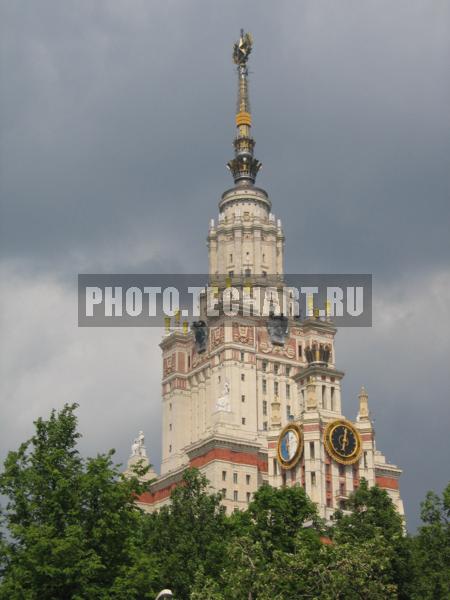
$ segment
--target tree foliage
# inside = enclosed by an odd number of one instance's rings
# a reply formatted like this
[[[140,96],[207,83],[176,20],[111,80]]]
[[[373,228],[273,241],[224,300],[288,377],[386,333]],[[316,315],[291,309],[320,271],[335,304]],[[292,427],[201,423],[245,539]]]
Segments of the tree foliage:
[[[9,453],[0,476],[0,494],[7,499],[2,515],[4,535],[0,537],[0,599],[23,600],[133,600],[154,599],[161,588],[170,587],[178,600],[235,600],[283,600],[287,598],[356,599],[450,599],[450,483],[441,498],[430,491],[422,505],[423,525],[414,538],[405,534],[403,523],[386,492],[363,481],[350,498],[345,512],[338,511],[331,527],[320,520],[315,506],[300,486],[277,489],[264,485],[257,491],[247,510],[227,516],[219,494],[212,493],[205,477],[195,469],[186,470],[180,485],[173,490],[170,503],[154,514],[143,513],[134,502],[148,484],[141,483],[145,469],[138,467],[134,477],[125,479],[113,461],[113,451],[91,458],[82,458],[77,447],[79,436],[74,404],[51,414],[48,420],[39,419],[35,424],[35,434],[16,451]]]
[[[80,455],[76,445],[80,436],[75,429],[77,424],[74,405],[64,407],[60,413],[53,412],[47,422],[40,418],[35,424],[36,430],[34,436],[17,450],[8,454],[0,480],[0,493],[7,497],[7,504],[2,516],[10,536],[8,542],[4,541],[2,549],[0,598],[27,600],[47,598],[63,599],[108,598],[107,591],[126,564],[130,564],[133,556],[133,537],[130,533],[137,527],[139,515],[134,498],[144,489],[137,477],[126,480],[112,462],[113,452],[85,460]]]
[[[423,523],[418,534],[413,540],[416,574],[414,592],[411,596],[415,599],[430,600],[435,598],[450,599],[450,482],[443,493],[442,499],[433,492],[429,492],[421,505],[421,516]]]

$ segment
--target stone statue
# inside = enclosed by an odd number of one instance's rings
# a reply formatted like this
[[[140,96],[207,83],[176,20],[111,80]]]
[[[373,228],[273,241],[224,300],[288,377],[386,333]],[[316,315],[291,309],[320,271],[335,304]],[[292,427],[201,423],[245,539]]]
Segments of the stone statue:
[[[244,66],[248,60],[250,54],[252,49],[253,41],[252,35],[249,33],[244,33],[244,29],[241,29],[239,41],[234,44],[233,53],[233,60],[235,64],[240,66]]]
[[[286,338],[288,334],[288,318],[283,315],[276,315],[271,311],[267,323],[267,329],[269,334],[270,340],[273,345],[280,346],[284,346]]]
[[[216,411],[231,412],[230,397],[230,386],[228,382],[225,382],[223,388],[222,396],[217,399],[216,404]]]
[[[208,332],[208,328],[206,322],[202,320],[198,321],[192,322],[192,328],[194,332],[195,346],[197,353],[200,354],[205,352],[207,348]]]
[[[131,457],[137,457],[146,458],[145,437],[143,431],[139,431],[138,437],[134,439],[131,449]]]

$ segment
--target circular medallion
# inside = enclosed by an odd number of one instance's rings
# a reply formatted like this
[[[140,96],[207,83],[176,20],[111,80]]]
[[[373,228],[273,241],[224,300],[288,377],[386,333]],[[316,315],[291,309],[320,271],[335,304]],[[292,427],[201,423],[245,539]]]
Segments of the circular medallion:
[[[336,461],[342,464],[352,464],[358,461],[361,455],[361,440],[360,435],[352,423],[344,420],[339,420],[329,423],[325,431],[324,437],[326,450]]]
[[[301,457],[303,449],[303,443],[302,434],[298,426],[292,423],[283,428],[278,440],[277,452],[278,460],[283,468],[288,469],[293,467]]]

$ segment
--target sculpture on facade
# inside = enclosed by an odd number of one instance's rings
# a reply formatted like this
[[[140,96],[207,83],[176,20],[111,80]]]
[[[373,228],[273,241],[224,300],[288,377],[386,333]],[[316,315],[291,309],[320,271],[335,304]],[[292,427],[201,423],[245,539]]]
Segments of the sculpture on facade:
[[[131,449],[131,457],[137,457],[145,458],[147,457],[145,445],[145,437],[143,431],[139,431],[138,437],[134,439]]]
[[[267,328],[269,335],[271,343],[276,346],[284,346],[286,338],[288,334],[288,318],[283,315],[276,315],[272,312],[269,316],[267,323]]]
[[[216,404],[216,411],[231,412],[230,395],[230,386],[228,382],[225,382],[223,388],[222,396],[217,399]]]
[[[202,320],[198,321],[192,322],[192,328],[194,332],[195,346],[198,354],[206,352],[207,346],[208,331],[207,324]]]

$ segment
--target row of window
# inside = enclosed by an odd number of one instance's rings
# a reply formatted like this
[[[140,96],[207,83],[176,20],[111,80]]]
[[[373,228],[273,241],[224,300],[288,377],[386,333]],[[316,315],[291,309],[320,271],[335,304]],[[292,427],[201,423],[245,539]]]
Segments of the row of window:
[[[268,404],[266,400],[263,400],[262,407],[263,416],[267,416],[268,412]],[[291,405],[286,405],[286,418],[289,420],[291,418],[292,414],[291,409]]]
[[[274,386],[273,388],[274,390],[274,395],[278,397],[279,391],[279,384],[278,380],[273,382]],[[290,384],[286,384],[285,388],[286,396],[287,399],[290,399],[291,395],[291,388]],[[263,378],[262,383],[262,391],[265,395],[267,392],[267,380]]]
[[[243,272],[243,275],[248,278],[251,277],[252,273],[250,268],[245,268]],[[228,276],[231,278],[235,276],[234,270],[229,270],[228,272]],[[265,277],[267,277],[267,271],[263,270],[262,272],[262,276]]]
[[[283,366],[284,368],[284,375],[288,378],[291,374],[291,365],[281,365],[278,363],[273,363],[273,370],[274,374],[283,374]],[[264,359],[262,362],[262,368],[263,372],[268,372],[270,363]],[[303,352],[302,347],[300,344],[298,347],[298,358],[302,358]],[[191,367],[191,357],[188,353],[187,358],[187,367],[189,371]],[[240,359],[243,363],[245,359],[245,353],[241,351],[240,355]],[[233,271],[230,271],[228,275],[233,276]],[[252,274],[249,272],[244,275],[249,276]],[[265,272],[262,273],[265,275]]]
[[[238,474],[237,472],[233,472],[233,483],[236,484],[238,483]],[[250,474],[246,474],[245,478],[247,486],[248,485],[250,485],[251,481],[251,476]],[[227,479],[227,471],[223,470],[225,471],[222,471],[222,481],[226,481]]]
[[[237,490],[234,490],[233,493],[233,499],[235,502],[239,501],[239,495]],[[227,496],[227,490],[226,488],[222,488],[222,495],[225,500]],[[251,501],[251,492],[246,492],[246,501],[249,502]]]
[[[233,262],[233,255],[231,252],[229,255],[229,263],[232,264]],[[264,252],[262,255],[262,263],[264,263],[266,262],[266,258]],[[248,261],[250,257],[250,253],[248,252],[246,252],[246,257]]]
[[[321,399],[321,406],[326,409],[336,411],[337,408],[336,404],[336,400],[335,387],[329,387],[330,392],[328,397],[326,386],[322,386]],[[302,404],[304,404],[305,398],[305,391],[304,388],[301,392],[301,398]]]
[[[310,440],[309,445],[309,449],[310,459],[313,460],[315,459],[315,442]],[[346,465],[340,464],[338,466],[339,473],[339,477],[345,477],[347,469]],[[328,480],[331,478],[331,464],[326,464],[326,473],[327,484],[332,482]],[[363,452],[362,460],[364,468],[367,469],[368,465],[368,458],[367,451]],[[275,457],[273,460],[273,467],[274,475],[278,475],[278,462]],[[316,485],[316,476],[315,472],[311,472],[311,485]],[[355,474],[358,470],[358,465],[353,465],[352,470],[353,468],[354,478]]]
[[[282,365],[278,363],[270,363],[273,364],[273,371],[275,375],[282,375],[283,373],[283,365]],[[268,372],[269,370],[269,362],[265,360],[263,361],[262,362],[262,371],[264,372]],[[285,376],[289,377],[291,374],[291,366],[289,365],[284,365],[284,372]]]

